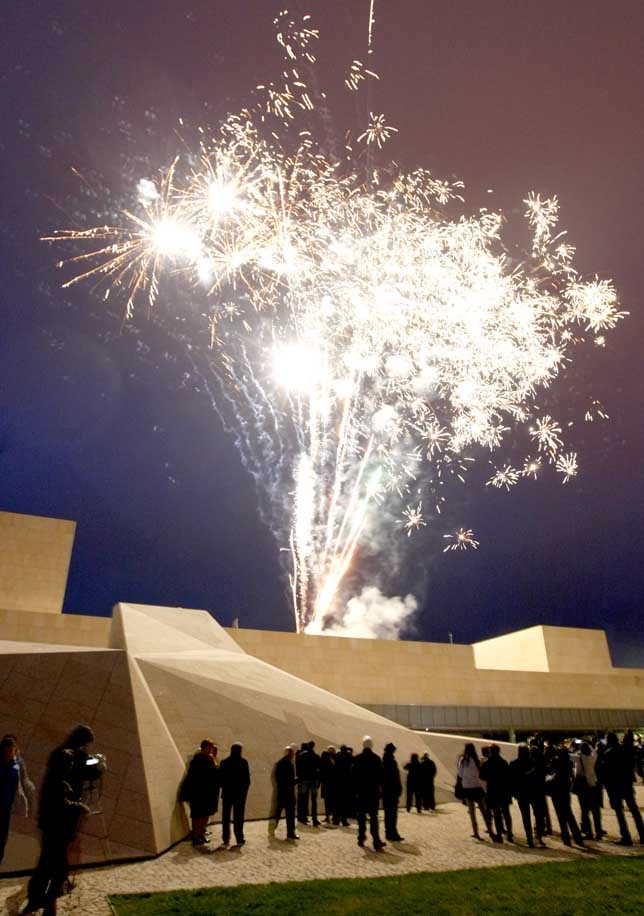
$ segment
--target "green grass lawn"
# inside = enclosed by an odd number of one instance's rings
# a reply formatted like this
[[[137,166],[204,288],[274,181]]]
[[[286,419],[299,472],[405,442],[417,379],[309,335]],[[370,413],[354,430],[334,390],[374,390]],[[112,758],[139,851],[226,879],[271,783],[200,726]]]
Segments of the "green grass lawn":
[[[113,895],[109,898],[117,916],[222,916],[242,914],[257,916],[383,916],[496,916],[501,913],[510,916],[587,916],[592,912],[607,914],[642,913],[644,905],[644,857],[612,857],[601,860],[475,869],[436,873],[421,873],[394,877],[295,882],[144,894]]]

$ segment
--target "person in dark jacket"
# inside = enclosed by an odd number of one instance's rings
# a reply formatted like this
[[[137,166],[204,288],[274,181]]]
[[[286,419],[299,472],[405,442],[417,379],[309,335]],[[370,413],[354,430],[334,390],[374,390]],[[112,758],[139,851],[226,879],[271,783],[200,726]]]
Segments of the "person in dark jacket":
[[[343,744],[336,756],[335,764],[338,817],[342,826],[349,827],[349,818],[354,816],[354,808],[352,790],[352,777],[353,755],[350,748]]]
[[[578,846],[584,846],[583,837],[581,831],[571,808],[571,794],[573,774],[573,761],[567,747],[563,746],[558,748],[550,756],[548,764],[547,783],[559,824],[563,843],[568,846],[572,846],[571,837]]]
[[[430,757],[428,753],[424,753],[420,763],[420,783],[421,799],[423,810],[429,810],[434,811],[436,807],[435,796],[435,779],[437,771],[436,763]]]
[[[536,822],[540,830],[544,830],[544,821],[542,816],[537,817],[537,812],[540,812],[540,795],[542,791],[542,779],[537,763],[531,754],[531,749],[527,745],[523,744],[518,747],[517,758],[509,763],[509,776],[511,792],[516,799],[521,813],[524,829],[529,847],[534,848],[535,845],[531,817],[534,812]],[[537,841],[540,846],[545,846],[542,833],[537,832]]]
[[[537,776],[536,785],[538,785],[538,791],[535,795],[532,804],[534,813],[535,833],[537,837],[552,835],[552,824],[546,789],[546,777],[548,761],[555,751],[554,745],[550,742],[545,746],[541,738],[535,737],[529,742],[530,755],[536,770]]]
[[[188,802],[190,806],[190,814],[192,829],[191,833],[193,846],[200,846],[208,843],[207,828],[208,820],[217,812],[220,790],[217,756],[217,747],[212,739],[204,738],[201,742],[199,751],[194,754],[190,762],[179,792],[179,800]]]
[[[404,765],[404,769],[407,771],[406,788],[406,806],[407,812],[410,812],[414,804],[418,813],[422,813],[421,786],[421,782],[420,761],[417,753],[412,753],[409,762]]]
[[[32,913],[43,907],[43,916],[55,916],[57,909],[57,900],[68,880],[69,868],[68,851],[77,833],[81,817],[89,810],[81,801],[84,782],[83,773],[88,757],[87,746],[94,738],[93,732],[85,726],[78,726],[61,746],[55,749],[50,756],[41,789],[38,822],[38,826],[41,831],[41,851],[38,863],[28,885],[28,900],[22,914]]]
[[[597,774],[608,795],[609,802],[616,815],[620,832],[620,840],[616,843],[627,846],[632,845],[632,838],[626,819],[623,806],[625,802],[633,818],[634,823],[639,834],[639,842],[644,844],[644,824],[634,796],[633,784],[634,780],[634,774],[630,756],[620,744],[616,734],[611,732],[606,735],[606,748],[596,764]]]
[[[332,823],[339,826],[340,820],[338,810],[337,794],[336,749],[334,746],[329,746],[320,756],[320,777],[321,795],[324,802],[325,812],[325,823]]]
[[[378,811],[383,779],[383,766],[380,757],[373,752],[373,739],[366,735],[363,739],[363,751],[354,757],[352,769],[352,779],[358,824],[358,845],[364,847],[366,840],[366,822],[368,817],[374,848],[377,852],[387,845],[380,838],[379,832]]]
[[[315,742],[312,740],[303,744],[296,756],[297,796],[298,821],[303,824],[308,824],[309,807],[310,805],[311,823],[315,827],[320,825],[317,809],[318,790],[320,778],[320,758],[315,749]]]
[[[503,842],[503,833],[505,832],[508,842],[513,842],[513,835],[512,820],[510,811],[511,795],[509,781],[509,763],[501,756],[499,745],[491,744],[488,756],[481,764],[480,777],[486,784],[486,791],[487,805],[495,825],[494,842]]]
[[[397,748],[390,742],[385,746],[382,761],[383,771],[382,795],[384,812],[385,838],[390,841],[399,842],[404,839],[398,834],[397,821],[399,801],[402,791],[402,784],[398,764],[394,755]]]
[[[244,833],[245,805],[251,781],[248,762],[242,755],[242,745],[237,742],[231,745],[230,755],[221,762],[219,769],[219,779],[221,788],[222,810],[222,841],[224,845],[228,845],[230,840],[230,824],[232,815],[234,833],[237,847],[245,844]]]
[[[274,809],[269,826],[270,836],[274,835],[282,813],[286,816],[287,840],[298,840],[300,836],[296,833],[295,822],[295,812],[296,808],[295,797],[296,775],[294,762],[295,754],[294,748],[289,745],[284,750],[284,754],[274,767],[273,776],[275,795]]]

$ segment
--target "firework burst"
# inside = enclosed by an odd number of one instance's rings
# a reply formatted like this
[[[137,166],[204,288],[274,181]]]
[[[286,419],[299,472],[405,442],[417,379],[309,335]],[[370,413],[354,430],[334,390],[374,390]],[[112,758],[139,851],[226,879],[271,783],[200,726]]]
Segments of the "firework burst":
[[[250,470],[269,491],[273,528],[291,553],[291,590],[297,630],[322,630],[335,613],[339,589],[367,534],[383,519],[382,507],[402,500],[400,527],[409,535],[426,525],[421,503],[407,505],[411,483],[419,493],[426,480],[438,512],[445,499],[436,492],[448,477],[463,480],[468,466],[480,451],[502,448],[510,431],[537,449],[540,457],[500,466],[488,483],[507,490],[550,465],[567,481],[578,472],[576,453],[565,452],[561,423],[539,409],[539,394],[564,372],[573,351],[590,333],[596,341],[621,318],[612,284],[598,279],[584,283],[572,265],[574,249],[557,234],[558,202],[531,194],[526,202],[533,248],[524,265],[510,270],[501,239],[502,218],[492,212],[448,217],[445,208],[461,202],[462,184],[437,180],[425,169],[403,174],[392,167],[372,167],[366,184],[349,148],[341,162],[325,157],[316,138],[315,104],[302,73],[313,63],[317,30],[283,12],[275,23],[286,63],[281,82],[262,84],[256,106],[231,117],[200,148],[196,166],[176,161],[155,181],[146,176],[138,185],[137,205],[123,211],[122,225],[56,232],[48,238],[83,243],[91,249],[69,259],[78,272],[66,285],[87,279],[124,293],[128,316],[138,303],[155,304],[162,272],[169,267],[209,301],[204,331],[212,347],[222,397],[240,417],[238,437]],[[358,139],[378,150],[395,132],[383,115],[372,115]],[[446,551],[478,548],[472,530],[462,528],[447,537]],[[344,83],[354,93],[375,73],[354,60]]]

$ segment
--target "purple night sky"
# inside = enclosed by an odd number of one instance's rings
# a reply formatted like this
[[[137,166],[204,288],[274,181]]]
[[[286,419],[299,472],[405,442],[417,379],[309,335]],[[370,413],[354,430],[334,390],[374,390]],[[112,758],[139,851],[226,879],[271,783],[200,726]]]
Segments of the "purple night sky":
[[[271,23],[281,6],[266,0],[188,0],[184,3],[59,0],[23,0],[6,8],[0,41],[2,121],[0,187],[1,288],[0,301],[0,509],[74,519],[78,525],[65,611],[105,615],[117,600],[210,609],[224,626],[237,616],[242,626],[291,630],[292,619],[278,545],[259,518],[257,492],[178,341],[186,320],[172,283],[160,292],[159,320],[142,309],[122,334],[119,303],[106,304],[85,285],[62,291],[55,264],[62,252],[38,241],[40,235],[118,202],[184,148],[177,123],[214,125],[249,102],[254,85],[278,75],[281,63]],[[580,271],[614,280],[628,317],[610,335],[605,349],[586,349],[560,391],[568,403],[570,387],[591,387],[612,418],[602,426],[588,425],[580,449],[581,474],[565,487],[552,477],[506,492],[473,484],[457,491],[443,519],[410,540],[396,594],[414,591],[420,602],[415,635],[422,639],[467,642],[538,623],[606,628],[616,662],[644,665],[642,625],[644,484],[640,465],[644,448],[641,291],[644,242],[644,118],[644,7],[639,0],[517,3],[512,0],[457,0],[449,5],[415,0],[375,0],[373,107],[399,129],[385,151],[403,168],[427,167],[438,177],[464,179],[468,204],[521,213],[529,190],[557,196]],[[360,116],[337,76],[353,58],[365,59],[369,0],[312,0],[291,9],[311,13],[321,35],[317,50],[320,86],[327,87],[337,143]],[[461,524],[476,531],[480,550],[442,554],[441,536]]]

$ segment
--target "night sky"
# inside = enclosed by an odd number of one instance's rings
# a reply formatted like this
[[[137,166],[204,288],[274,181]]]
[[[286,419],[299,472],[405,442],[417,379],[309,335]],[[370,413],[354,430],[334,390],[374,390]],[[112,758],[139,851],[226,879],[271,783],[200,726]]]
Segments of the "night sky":
[[[181,344],[186,318],[172,281],[162,288],[156,316],[141,309],[125,328],[117,298],[106,303],[85,285],[62,291],[61,252],[38,240],[50,230],[90,224],[185,148],[178,125],[214,125],[252,100],[252,87],[279,74],[281,63],[271,23],[281,6],[268,0],[188,0],[184,3],[58,0],[25,0],[5,6],[0,41],[0,241],[0,509],[73,519],[78,523],[65,611],[104,616],[117,601],[208,608],[223,625],[293,629],[279,546],[258,515],[258,494]],[[464,179],[469,207],[488,206],[519,214],[529,190],[560,197],[562,225],[577,248],[576,266],[586,275],[613,278],[628,316],[610,335],[605,349],[589,348],[552,395],[573,406],[577,390],[592,390],[611,414],[609,423],[584,429],[580,476],[564,487],[554,476],[504,492],[473,483],[456,492],[443,520],[410,541],[398,594],[413,590],[421,604],[414,635],[427,640],[469,642],[538,623],[606,628],[616,663],[644,665],[642,527],[643,487],[642,273],[644,242],[644,5],[638,0],[544,0],[537,4],[503,0],[460,0],[442,5],[421,0],[377,0],[372,67],[381,75],[370,101],[399,131],[386,150],[403,168],[427,167],[438,177]],[[327,86],[339,146],[346,127],[358,125],[352,97],[340,91],[340,74],[352,59],[365,57],[369,0],[313,0],[292,10],[311,13],[322,34],[317,48],[319,85]],[[475,530],[479,551],[442,553],[442,534],[462,525]]]

